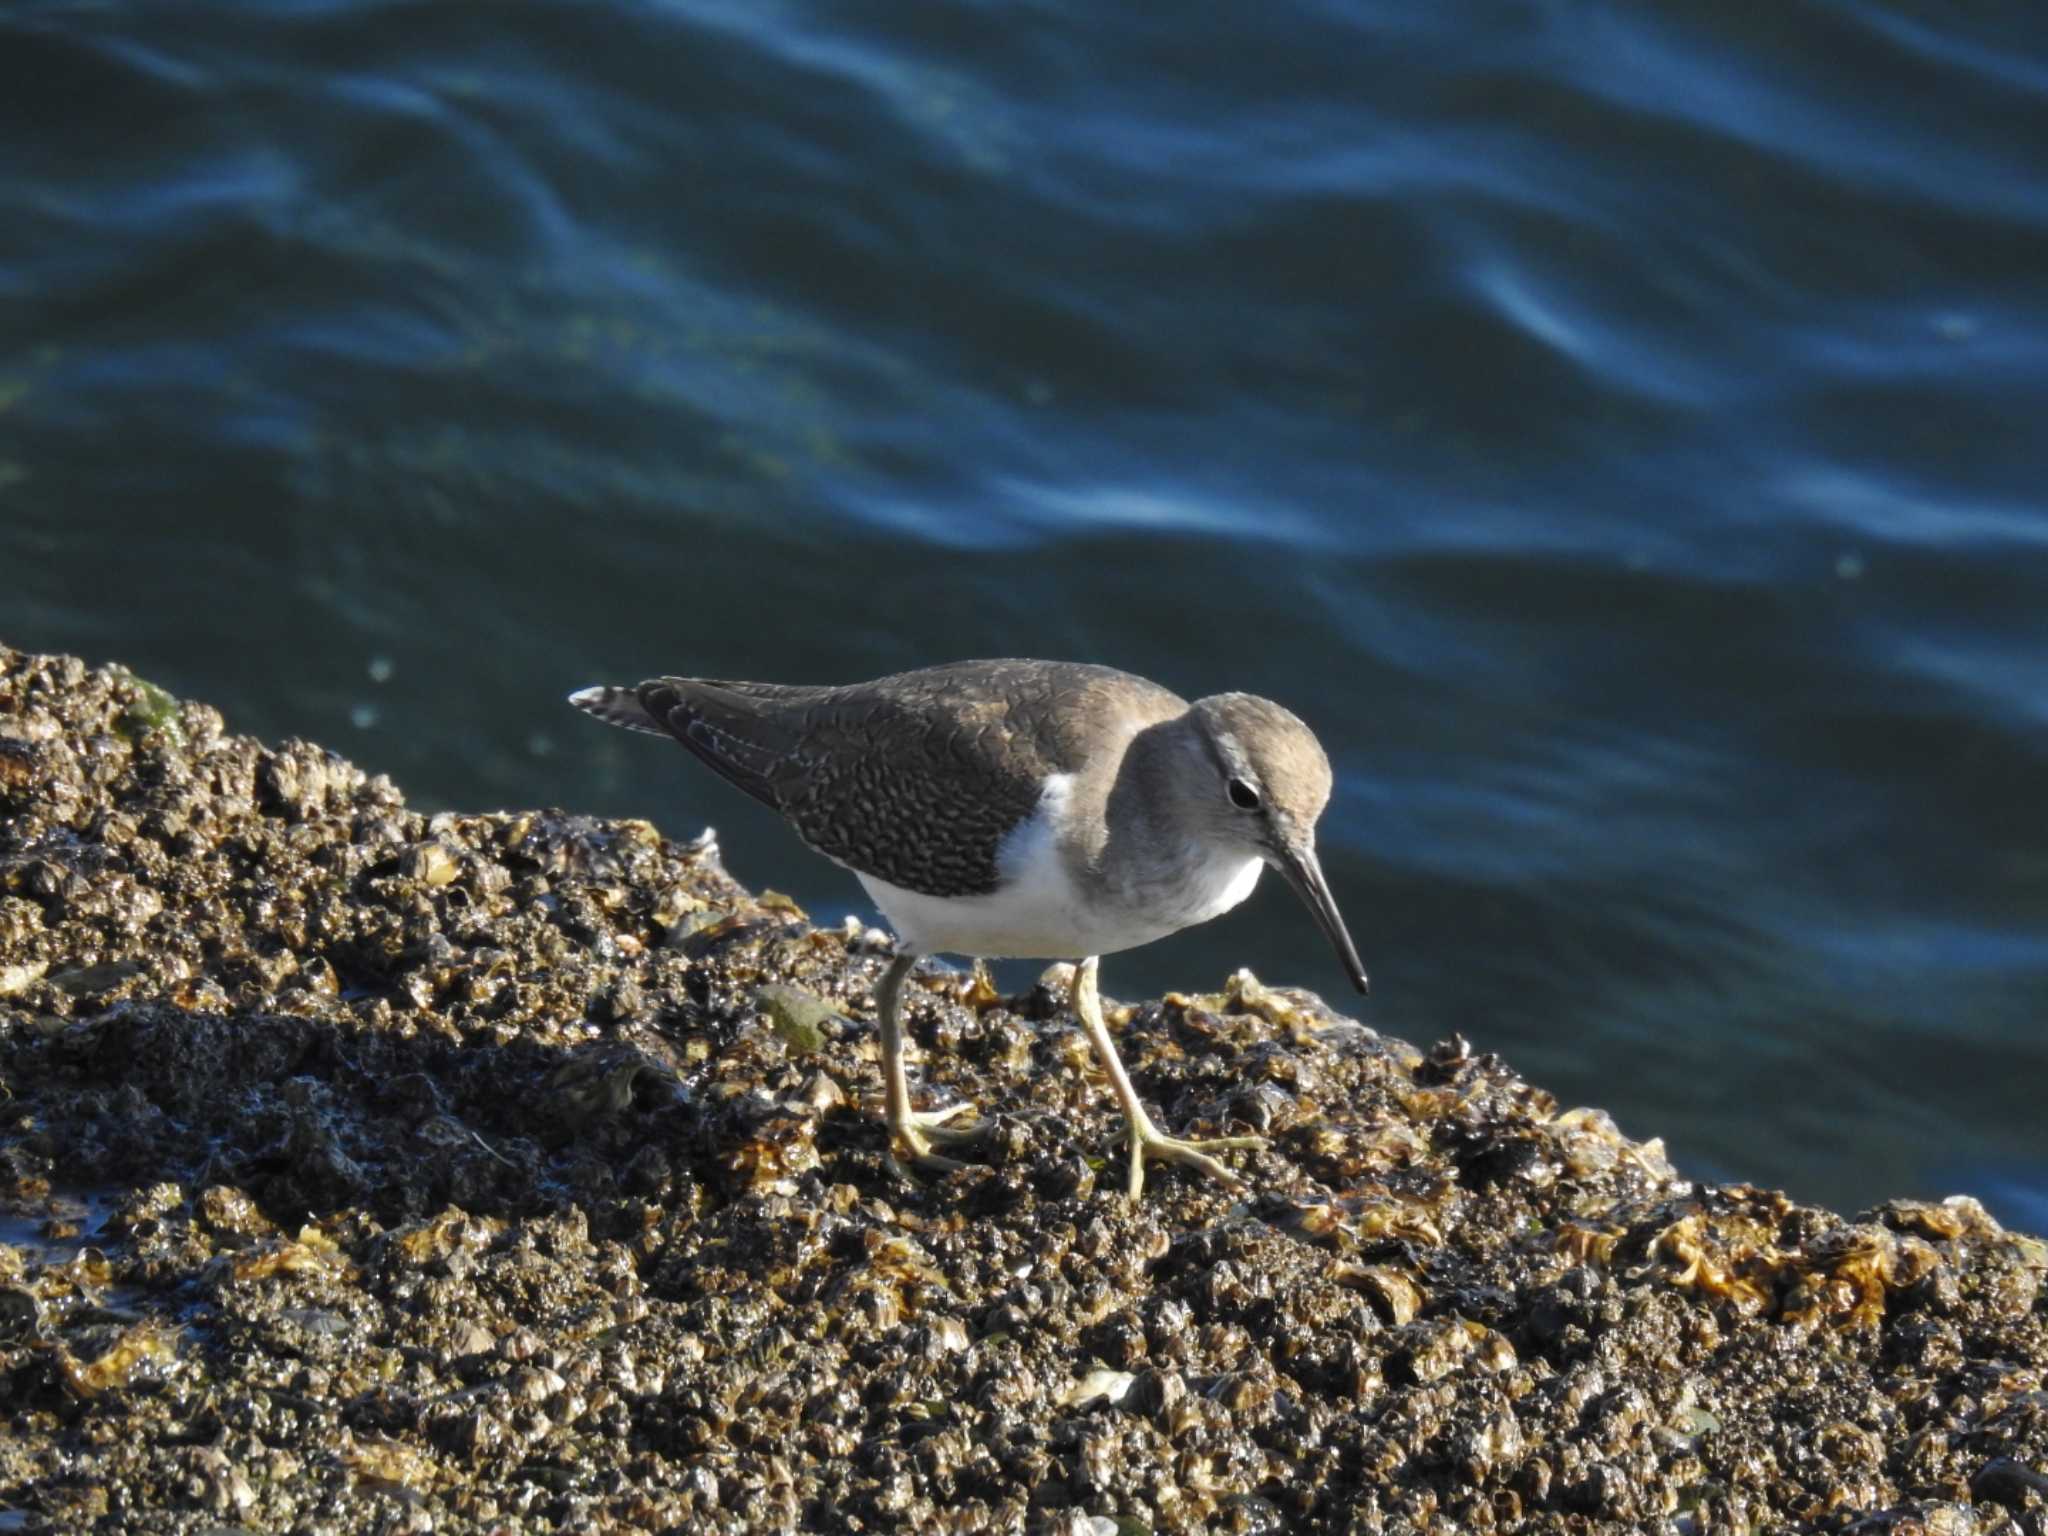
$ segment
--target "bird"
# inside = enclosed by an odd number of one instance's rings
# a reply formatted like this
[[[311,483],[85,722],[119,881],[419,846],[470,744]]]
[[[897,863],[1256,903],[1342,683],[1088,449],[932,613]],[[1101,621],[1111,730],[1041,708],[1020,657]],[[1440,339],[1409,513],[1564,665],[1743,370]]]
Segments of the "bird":
[[[1127,1195],[1139,1199],[1149,1162],[1176,1162],[1229,1185],[1243,1182],[1214,1153],[1262,1146],[1252,1135],[1185,1140],[1160,1130],[1137,1096],[1102,1017],[1098,960],[1213,918],[1246,900],[1266,866],[1276,869],[1306,904],[1356,990],[1368,992],[1368,978],[1318,861],[1314,831],[1332,790],[1330,761],[1310,728],[1278,703],[1233,691],[1188,701],[1161,685],[1117,668],[1077,662],[997,659],[946,663],[847,685],[797,685],[670,676],[576,690],[568,702],[605,723],[674,739],[731,784],[782,815],[810,848],[853,872],[898,938],[876,990],[889,1142],[927,1170],[961,1166],[941,1151],[985,1136],[990,1123],[952,1124],[972,1103],[918,1111],[910,1101],[901,1013],[903,986],[918,958],[936,954],[1073,961],[1072,1005],[1125,1112],[1129,1156]]]

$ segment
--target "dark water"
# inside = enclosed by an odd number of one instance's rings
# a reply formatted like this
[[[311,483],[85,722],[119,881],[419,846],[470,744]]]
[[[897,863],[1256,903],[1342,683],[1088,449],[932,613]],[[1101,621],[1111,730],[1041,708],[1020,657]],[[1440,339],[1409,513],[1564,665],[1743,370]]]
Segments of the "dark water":
[[[1462,1030],[1573,1102],[1599,1102],[1699,1173],[1767,1180],[1839,1204],[1966,1189],[2040,1228],[2048,1193],[2048,27],[2037,4],[1937,3],[1159,7],[1015,4],[17,4],[0,15],[0,639],[122,661],[263,735],[308,734],[392,775],[429,805],[567,805],[721,830],[732,867],[831,918],[863,906],[856,886],[679,753],[580,720],[558,702],[571,686],[665,670],[825,682],[965,655],[1034,654],[1112,661],[1194,693],[1245,687],[1287,701],[1321,731],[1340,773],[1324,858],[1376,980],[1366,1019],[1422,1042]],[[1340,994],[1341,973],[1276,881],[1214,927],[1108,962],[1113,993],[1214,984],[1234,965]]]

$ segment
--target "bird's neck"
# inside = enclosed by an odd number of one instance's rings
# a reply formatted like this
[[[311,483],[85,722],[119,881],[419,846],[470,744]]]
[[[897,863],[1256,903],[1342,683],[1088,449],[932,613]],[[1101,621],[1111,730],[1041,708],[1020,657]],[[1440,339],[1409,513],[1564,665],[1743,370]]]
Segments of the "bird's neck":
[[[1241,851],[1220,849],[1195,833],[1184,814],[1176,815],[1176,789],[1209,773],[1204,750],[1187,717],[1182,716],[1138,730],[1125,751],[1091,784],[1085,777],[1074,785],[1074,809],[1096,808],[1085,834],[1068,843],[1069,855],[1091,868],[1094,886],[1109,901],[1131,907],[1173,908],[1188,902],[1208,916],[1239,899],[1250,889],[1246,866],[1257,863]]]

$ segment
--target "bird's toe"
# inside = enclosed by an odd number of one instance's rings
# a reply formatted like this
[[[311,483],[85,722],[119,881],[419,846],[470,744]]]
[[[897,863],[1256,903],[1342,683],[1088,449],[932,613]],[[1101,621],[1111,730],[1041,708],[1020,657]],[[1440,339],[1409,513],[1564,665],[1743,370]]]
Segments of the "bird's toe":
[[[907,1152],[912,1165],[934,1172],[950,1172],[966,1165],[933,1150],[935,1146],[962,1146],[986,1139],[994,1125],[994,1121],[980,1115],[977,1106],[968,1101],[931,1111],[913,1111],[889,1124],[892,1149]],[[972,1124],[962,1127],[949,1123],[961,1114],[972,1114],[977,1117]]]
[[[1231,1187],[1242,1187],[1245,1182],[1241,1176],[1210,1154],[1219,1151],[1259,1149],[1265,1145],[1264,1139],[1256,1136],[1236,1136],[1190,1140],[1165,1135],[1149,1124],[1131,1126],[1128,1195],[1134,1202],[1142,1195],[1146,1162],[1155,1161],[1180,1163]]]

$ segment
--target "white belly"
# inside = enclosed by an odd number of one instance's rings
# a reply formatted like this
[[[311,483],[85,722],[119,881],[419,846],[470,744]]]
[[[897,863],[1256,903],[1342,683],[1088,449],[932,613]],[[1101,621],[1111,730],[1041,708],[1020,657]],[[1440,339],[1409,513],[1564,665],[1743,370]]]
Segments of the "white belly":
[[[862,884],[907,948],[919,953],[951,953],[992,958],[1078,959],[1140,946],[1229,910],[1250,895],[1264,862],[1232,854],[1192,858],[1188,877],[1163,893],[1156,888],[1136,906],[1084,889],[1074,881],[1057,847],[1056,830],[1064,810],[1069,783],[1064,775],[1049,779],[1038,811],[1008,835],[997,863],[1004,882],[994,894],[942,898],[914,892],[856,870]]]

